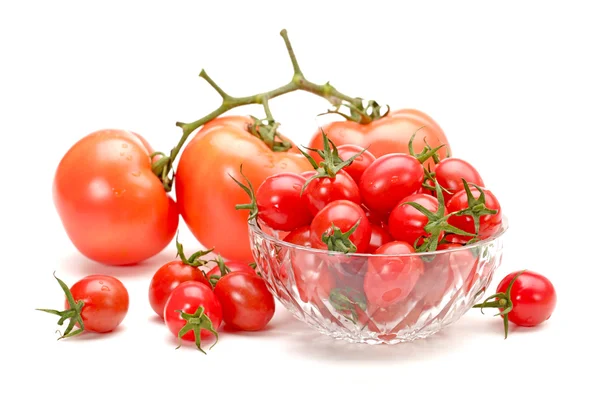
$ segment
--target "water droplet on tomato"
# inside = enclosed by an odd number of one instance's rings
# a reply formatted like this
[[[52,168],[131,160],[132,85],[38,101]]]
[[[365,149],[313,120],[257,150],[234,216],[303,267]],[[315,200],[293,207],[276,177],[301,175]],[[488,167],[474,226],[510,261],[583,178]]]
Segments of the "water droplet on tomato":
[[[116,197],[121,197],[126,190],[125,189],[117,190],[113,188],[113,192]]]
[[[128,148],[128,144],[124,143],[122,144],[122,148]]]
[[[299,184],[295,184],[292,186],[294,190],[300,190],[302,186]]]
[[[129,155],[125,158],[129,161],[133,160],[132,159],[132,155]]]
[[[99,281],[99,284],[103,284],[103,281]]]
[[[392,176],[391,179],[391,183],[395,183],[398,182],[399,179],[398,176]]]
[[[101,289],[101,291],[110,291],[110,288],[107,286],[102,286]]]
[[[126,154],[124,152],[120,152],[120,156],[124,156]]]
[[[287,163],[285,162],[281,162],[280,164],[280,168],[283,169],[285,169],[287,167]]]
[[[136,177],[139,177],[141,175],[141,171],[135,171],[137,172],[132,172],[131,174]]]

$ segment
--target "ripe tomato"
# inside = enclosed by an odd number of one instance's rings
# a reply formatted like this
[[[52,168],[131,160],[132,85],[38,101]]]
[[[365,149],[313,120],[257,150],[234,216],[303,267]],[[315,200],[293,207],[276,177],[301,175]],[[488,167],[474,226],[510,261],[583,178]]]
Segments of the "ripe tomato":
[[[206,273],[206,276],[209,280],[211,284],[218,284],[221,278],[225,277],[232,273],[238,272],[242,272],[254,275],[256,275],[256,271],[252,267],[245,263],[232,261],[225,262],[221,260],[221,265],[218,264]]]
[[[295,249],[290,251],[291,255],[291,265],[297,289],[301,300],[307,303],[322,304],[323,301],[328,299],[331,291],[336,285],[336,281],[331,269],[324,262],[322,258],[319,254],[312,252]]]
[[[389,307],[405,299],[411,292],[424,270],[423,263],[419,257],[415,256],[374,256],[369,259],[367,272],[365,276],[364,287],[365,294],[370,305],[376,308],[384,308]],[[414,248],[409,244],[401,241],[395,241],[382,245],[375,253],[378,255],[401,255],[410,254],[415,252]]]
[[[463,249],[455,250],[458,248],[462,248],[463,245],[456,243],[448,243],[444,244],[438,245],[438,250],[446,250],[451,251],[450,253],[437,255],[436,258],[439,264],[447,264],[455,280],[454,285],[462,287],[465,293],[470,291],[474,283],[480,277],[477,273],[478,259],[470,249]]]
[[[371,226],[364,212],[359,205],[347,200],[337,200],[324,207],[314,218],[311,224],[311,242],[314,247],[320,249],[328,249],[328,246],[323,242],[322,238],[323,234],[333,235],[332,228],[334,224],[342,233],[346,233],[354,227],[358,222],[358,225],[354,231],[349,237],[349,241],[354,245],[356,253],[363,253],[368,250],[371,234]],[[349,249],[353,249],[349,243],[343,242],[344,246]],[[341,253],[342,250],[335,249]]]
[[[364,204],[371,210],[383,213],[389,212],[404,198],[416,192],[421,188],[424,177],[424,172],[422,166],[417,159],[407,154],[389,154],[375,160],[364,172],[359,185],[360,191]]]
[[[217,331],[222,321],[222,309],[219,301],[210,286],[200,282],[188,281],[181,284],[173,290],[166,303],[164,313],[164,319],[167,326],[172,333],[180,339],[191,341],[195,340],[197,348],[202,351],[201,344],[201,340],[212,335],[218,337]]]
[[[481,215],[479,219],[479,227],[478,238],[485,239],[495,234],[500,228],[502,224],[502,213],[500,203],[491,191],[482,188],[485,199],[485,208],[498,211],[494,214],[489,214]],[[448,223],[462,230],[473,234],[476,233],[474,220],[471,215],[455,215],[448,218]],[[468,196],[464,189],[455,194],[447,203],[447,207],[448,213],[456,212],[469,207]],[[474,187],[469,187],[475,199],[479,198],[481,194],[479,190]]]
[[[270,227],[275,230],[290,231],[300,226],[307,225],[312,221],[312,215],[305,201],[301,195],[301,191],[306,181],[301,175],[287,172],[282,172],[269,177],[261,184],[256,192],[256,201],[258,209],[258,217]]]
[[[512,302],[513,306],[512,310],[508,313],[508,320],[517,325],[529,327],[536,326],[549,319],[555,308],[557,300],[555,288],[548,278],[538,273],[530,271],[525,271],[518,276],[511,288],[509,297]],[[497,293],[506,293],[510,283],[519,272],[513,272],[503,278],[497,287]]]
[[[74,245],[83,255],[95,261],[111,265],[127,265],[137,263],[155,255],[164,249],[174,237],[178,224],[178,213],[176,203],[166,193],[160,180],[152,171],[149,156],[153,151],[147,147],[147,142],[134,133],[123,130],[99,130],[88,135],[76,143],[64,156],[58,166],[54,177],[53,196],[55,205],[67,234]]]
[[[429,218],[412,206],[404,203],[407,202],[414,202],[424,207],[433,213],[437,211],[439,204],[436,198],[430,195],[424,194],[415,194],[407,197],[400,202],[391,212],[388,224],[391,235],[397,240],[406,242],[412,245],[421,237],[426,237],[430,235],[425,231],[425,227],[429,222]],[[439,237],[440,241],[443,236],[442,231]],[[444,215],[448,214],[444,211]]]
[[[351,121],[340,121],[329,123],[322,128],[328,136],[338,147],[347,144],[356,145],[367,148],[376,158],[391,153],[409,153],[408,144],[412,136],[416,133],[413,143],[414,150],[417,154],[422,151],[425,146],[425,137],[428,144],[434,148],[445,143],[447,150],[441,148],[439,157],[444,158],[451,151],[445,134],[436,122],[429,116],[422,112],[412,109],[404,109],[392,112],[387,116],[374,121],[368,124],[361,124]],[[309,147],[322,150],[323,144],[320,129],[312,138]],[[433,160],[428,160],[429,161],[433,166]],[[317,158],[316,154],[312,156]]]
[[[393,241],[392,237],[387,230],[378,225],[371,223],[371,236],[369,245],[367,253],[374,253],[380,247],[385,244]]]
[[[455,283],[455,274],[449,262],[450,258],[449,254],[440,254],[435,256],[430,260],[424,261],[424,271],[415,286],[412,293],[416,299],[422,301],[425,309],[432,307],[436,307],[443,299],[446,294],[451,291]]]
[[[225,323],[237,329],[247,331],[255,331],[263,329],[273,317],[275,310],[275,304],[273,296],[269,291],[263,279],[254,274],[239,272],[229,274],[217,282],[214,291],[221,305],[223,313],[223,319]]]
[[[466,180],[470,184],[474,184],[483,187],[485,186],[482,178],[475,168],[467,162],[461,159],[451,157],[453,158],[446,158],[434,167],[435,178],[443,189],[443,195],[446,203],[457,192],[464,189],[462,179]]]
[[[371,210],[363,204],[361,207],[363,208],[367,217],[372,224],[379,226],[387,230],[388,226],[389,214],[386,214],[378,212]]]
[[[359,146],[351,144],[346,144],[337,148],[339,157],[343,160],[346,160],[361,152],[363,153],[355,158],[351,164],[342,170],[349,174],[356,183],[359,183],[363,173],[366,169],[369,166],[376,160],[375,156],[370,152]]]
[[[358,186],[349,174],[344,171],[339,171],[334,178],[326,177],[312,180],[305,189],[303,195],[311,213],[315,215],[327,205],[332,202],[338,200],[348,200],[360,205],[360,194]]]
[[[175,177],[175,186],[178,204],[183,218],[193,234],[204,246],[217,248],[224,258],[240,261],[252,261],[248,233],[247,212],[234,210],[236,205],[248,203],[248,196],[228,175],[234,176],[238,181],[245,182],[239,172],[242,164],[244,173],[256,189],[267,177],[280,172],[300,173],[312,169],[310,164],[294,147],[287,152],[273,152],[263,141],[247,132],[247,126],[253,122],[250,118],[238,117],[222,117],[215,120],[200,130],[187,146],[181,155]],[[227,230],[214,230],[221,227]]]
[[[290,243],[307,247],[311,247],[310,232],[310,226],[304,226],[296,229],[288,234],[283,240]]]
[[[194,267],[186,264],[180,260],[167,263],[158,269],[151,280],[149,288],[149,301],[154,311],[162,318],[164,314],[164,308],[167,300],[173,290],[180,284],[187,281],[198,281],[210,286],[210,284],[204,273],[198,267]]]

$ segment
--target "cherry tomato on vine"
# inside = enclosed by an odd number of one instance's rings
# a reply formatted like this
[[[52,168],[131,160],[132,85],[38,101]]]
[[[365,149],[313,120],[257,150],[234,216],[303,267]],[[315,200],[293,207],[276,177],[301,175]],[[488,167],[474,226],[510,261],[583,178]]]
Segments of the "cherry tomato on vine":
[[[222,321],[223,315],[221,305],[210,286],[200,282],[188,281],[181,284],[175,288],[169,297],[165,305],[164,318],[166,325],[171,332],[181,340],[195,341],[197,347],[200,351],[205,352],[201,347],[201,339],[213,336],[218,337],[217,331]]]
[[[290,232],[283,240],[290,243],[298,245],[307,247],[311,247],[311,239],[310,235],[311,233],[310,226],[305,226],[294,229],[296,230]]]
[[[402,301],[411,293],[419,278],[423,273],[424,269],[422,260],[417,256],[384,256],[387,255],[405,255],[415,253],[414,249],[410,244],[400,241],[396,241],[385,244],[377,249],[374,256],[369,259],[368,267],[364,282],[364,291],[369,304],[378,308],[386,308]]]
[[[339,157],[343,160],[346,160],[361,152],[363,153],[356,157],[350,165],[342,169],[351,176],[354,181],[358,184],[363,173],[366,169],[369,166],[376,160],[375,156],[367,150],[363,151],[365,148],[352,144],[346,144],[337,148]]]
[[[229,274],[218,281],[215,287],[214,292],[218,299],[221,305],[223,313],[223,319],[225,323],[237,329],[247,331],[255,331],[263,329],[273,317],[275,310],[275,304],[273,296],[269,291],[263,279],[254,274],[238,272]]]
[[[129,265],[148,259],[163,250],[173,238],[178,226],[178,210],[174,201],[165,191],[161,180],[153,173],[150,156],[153,151],[141,136],[125,130],[99,130],[84,137],[69,149],[60,162],[55,173],[53,185],[54,203],[67,234],[74,245],[83,255],[95,261],[111,265]]]
[[[438,201],[435,197],[425,194],[415,194],[407,197],[400,202],[392,211],[390,215],[388,224],[390,233],[396,240],[406,242],[412,245],[421,237],[427,237],[430,235],[425,230],[425,226],[429,223],[429,219],[421,212],[411,205],[403,203],[410,202],[417,203],[433,213],[437,212],[439,205]],[[442,231],[439,237],[440,241],[443,236]],[[444,215],[448,214],[444,209]]]
[[[358,186],[349,174],[344,171],[340,171],[335,176],[335,178],[325,177],[312,180],[307,186],[303,194],[309,209],[312,215],[316,215],[320,211],[329,204],[337,200],[348,200],[360,205],[360,192]]]
[[[479,231],[477,232],[473,215],[453,215],[448,219],[448,223],[462,230],[473,234],[478,233],[478,239],[486,239],[493,235],[499,230],[502,225],[502,213],[500,203],[493,193],[489,190],[481,188],[482,192],[474,187],[469,187],[469,190],[472,194],[472,207],[478,205],[480,206],[473,209],[481,211],[483,207],[486,214],[479,215]],[[469,207],[469,193],[464,189],[455,194],[447,203],[447,207],[448,213],[453,213],[465,209]],[[482,202],[482,193],[486,202]],[[465,239],[471,239],[469,236]]]
[[[404,198],[416,192],[421,188],[424,177],[424,172],[421,163],[415,158],[407,154],[389,154],[375,160],[363,173],[360,183],[360,193],[364,204],[371,210],[382,213],[388,213]]]
[[[483,187],[485,186],[483,180],[478,172],[470,163],[458,158],[450,157],[439,162],[433,170],[436,179],[442,188],[445,202],[447,203],[453,195],[459,191],[464,189],[462,181],[464,179],[469,183]]]
[[[336,246],[335,250],[339,252],[352,252],[363,253],[367,251],[369,246],[371,235],[371,226],[362,208],[357,204],[347,200],[337,200],[324,207],[314,218],[311,224],[311,240],[313,247],[320,249],[328,249],[328,245]],[[326,234],[330,239],[327,244],[322,241],[323,234]],[[346,234],[354,228],[354,231],[348,236]],[[333,225],[339,230],[334,230]]]

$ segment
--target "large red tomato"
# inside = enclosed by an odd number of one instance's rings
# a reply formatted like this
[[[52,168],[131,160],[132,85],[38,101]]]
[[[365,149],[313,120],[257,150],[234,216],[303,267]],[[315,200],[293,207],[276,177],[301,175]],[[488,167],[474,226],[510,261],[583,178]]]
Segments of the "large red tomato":
[[[440,158],[445,158],[450,150],[450,145],[442,129],[431,117],[420,111],[412,109],[403,109],[392,112],[387,116],[366,124],[361,124],[351,121],[336,121],[323,126],[323,129],[331,141],[338,146],[346,144],[354,144],[366,148],[376,157],[392,153],[409,153],[408,144],[413,134],[417,133],[412,145],[416,154],[421,152],[425,145],[424,138],[431,147],[435,147],[445,144],[446,146],[439,151]],[[319,149],[323,148],[321,130],[317,130],[310,143],[309,148]],[[313,157],[318,158],[313,151]]]
[[[53,188],[54,202],[67,234],[77,249],[88,258],[105,264],[118,265],[134,264],[151,257],[165,248],[174,236],[178,225],[177,206],[171,197],[167,195],[160,180],[152,171],[149,155],[153,152],[146,141],[137,134],[123,130],[100,130],[88,135],[75,144],[61,160],[55,174]]]
[[[300,173],[311,169],[311,165],[294,147],[286,152],[273,152],[263,141],[249,133],[246,128],[253,122],[247,117],[234,116],[215,119],[199,131],[183,151],[176,170],[175,181],[176,194],[181,214],[194,236],[207,248],[216,248],[225,259],[241,261],[252,261],[248,233],[248,211],[235,211],[236,204],[245,204],[249,202],[248,195],[228,176],[231,175],[243,183],[245,182],[240,173],[240,165],[243,165],[243,172],[256,190],[268,176],[282,172]]]

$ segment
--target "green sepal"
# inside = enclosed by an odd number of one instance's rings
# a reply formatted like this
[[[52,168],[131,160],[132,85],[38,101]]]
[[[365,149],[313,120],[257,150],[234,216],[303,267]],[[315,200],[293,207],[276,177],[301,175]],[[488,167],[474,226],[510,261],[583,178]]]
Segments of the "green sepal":
[[[469,185],[466,180],[462,178],[463,185],[467,196],[468,208],[455,212],[455,215],[460,216],[468,215],[472,217],[476,234],[479,234],[481,216],[497,214],[498,210],[487,208],[485,204],[485,195],[483,190],[480,186],[473,184]],[[478,198],[475,198],[469,186],[474,186],[480,193]]]
[[[351,235],[355,232],[360,223],[361,219],[358,219],[354,226],[344,233],[336,225],[332,223],[331,230],[323,233],[321,238],[323,243],[327,245],[329,251],[335,251],[345,253],[352,253],[356,252],[357,248],[355,244],[349,239]]]
[[[187,323],[182,327],[178,333],[179,344],[175,349],[180,349],[182,338],[187,332],[192,331],[194,332],[196,346],[202,353],[207,354],[201,347],[201,331],[204,329],[212,333],[216,339],[209,349],[212,349],[218,341],[218,333],[214,328],[211,320],[204,312],[204,307],[199,306],[193,314],[186,313],[181,310],[176,310]]]
[[[242,184],[241,182],[236,179],[230,174],[228,174],[244,191],[250,198],[250,203],[246,204],[237,204],[235,207],[236,210],[241,210],[245,209],[250,210],[248,221],[250,221],[256,218],[258,214],[258,208],[255,195],[254,189],[252,184],[249,180],[243,173],[243,163],[240,166],[240,173],[243,178],[246,181],[247,185]]]

